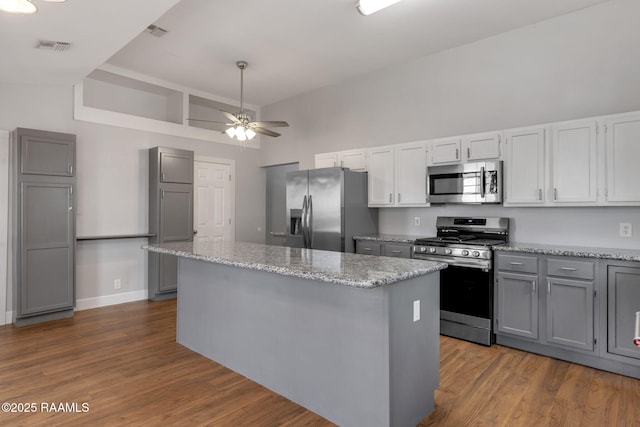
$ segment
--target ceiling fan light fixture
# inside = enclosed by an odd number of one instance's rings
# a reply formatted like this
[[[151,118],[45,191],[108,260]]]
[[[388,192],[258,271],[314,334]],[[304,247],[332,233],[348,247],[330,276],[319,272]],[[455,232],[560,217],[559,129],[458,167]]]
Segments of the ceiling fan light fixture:
[[[257,133],[250,128],[249,128],[245,130],[245,134],[248,140],[249,140],[253,139],[256,135],[256,134]]]
[[[401,0],[356,0],[356,7],[359,13],[365,16],[370,15],[376,12],[392,5],[399,2]]]
[[[0,0],[0,10],[5,12],[17,14],[32,14],[37,12],[37,7],[32,3],[28,0]]]

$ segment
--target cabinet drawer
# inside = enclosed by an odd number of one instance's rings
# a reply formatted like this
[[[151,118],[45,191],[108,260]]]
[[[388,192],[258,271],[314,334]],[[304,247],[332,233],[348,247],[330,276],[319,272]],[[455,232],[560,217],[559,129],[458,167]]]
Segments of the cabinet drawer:
[[[358,240],[356,243],[356,253],[360,254],[373,255],[377,255],[377,256],[381,255],[381,244],[376,242],[362,241]]]
[[[574,261],[558,259],[548,259],[547,264],[547,275],[552,276],[575,278],[581,279],[592,280],[594,279],[594,274],[595,266],[593,262]]]
[[[538,269],[537,256],[508,255],[499,254],[497,258],[498,260],[498,270],[531,273],[537,273]]]
[[[384,244],[383,249],[383,256],[393,257],[406,258],[411,258],[411,245],[402,245]]]

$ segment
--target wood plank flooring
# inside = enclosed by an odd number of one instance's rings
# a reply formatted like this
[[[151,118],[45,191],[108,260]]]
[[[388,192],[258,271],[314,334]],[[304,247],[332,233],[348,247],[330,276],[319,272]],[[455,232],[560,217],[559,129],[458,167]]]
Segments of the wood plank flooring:
[[[0,413],[0,425],[51,426],[87,425],[184,426],[206,425],[219,426],[331,426],[326,420],[234,372],[175,343],[176,300],[160,302],[138,302],[77,312],[74,318],[21,328],[8,325],[0,327],[0,403],[36,404],[36,413]],[[630,378],[495,345],[489,348],[449,338],[441,337],[441,385],[436,394],[436,410],[419,425],[429,426],[640,426],[640,380]],[[42,403],[59,408],[61,401],[71,412],[43,412]]]

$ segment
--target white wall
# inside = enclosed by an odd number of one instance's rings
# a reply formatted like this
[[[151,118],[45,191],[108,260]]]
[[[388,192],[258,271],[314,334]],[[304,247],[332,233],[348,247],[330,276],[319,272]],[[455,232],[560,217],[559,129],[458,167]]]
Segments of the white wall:
[[[147,232],[148,192],[148,159],[146,149],[155,146],[166,146],[193,150],[196,154],[236,160],[236,239],[241,241],[264,242],[265,172],[260,167],[260,151],[223,144],[157,134],[73,120],[73,87],[10,85],[0,83],[0,129],[23,127],[77,134],[76,164],[77,176],[77,235],[127,234]],[[77,245],[76,276],[76,294],[80,308],[144,297],[146,286],[146,253],[139,248],[146,239],[80,242]],[[122,279],[122,289],[117,291],[112,288],[115,277]],[[0,192],[0,206],[6,206],[7,196]]]
[[[8,271],[7,266],[8,232],[8,203],[0,203],[0,324],[4,324],[7,301],[9,301],[6,290],[7,276]],[[9,171],[9,166],[8,162],[9,154],[9,131],[0,129],[0,201],[8,201],[9,197],[8,189]]]
[[[640,57],[637,53],[640,40],[640,2],[636,0],[615,0],[427,57],[420,58],[271,105],[263,109],[264,116],[285,118],[292,126],[274,143],[263,146],[262,165],[299,161],[302,169],[312,167],[314,153],[381,145],[501,129],[622,112],[640,110]],[[380,209],[380,232],[432,235],[436,215],[500,215],[514,218],[514,238],[522,241],[630,247],[640,248],[640,208],[504,208],[471,206],[463,207],[448,206],[422,209]],[[636,238],[618,238],[618,222],[633,222]],[[423,228],[412,227],[413,216],[423,216]]]

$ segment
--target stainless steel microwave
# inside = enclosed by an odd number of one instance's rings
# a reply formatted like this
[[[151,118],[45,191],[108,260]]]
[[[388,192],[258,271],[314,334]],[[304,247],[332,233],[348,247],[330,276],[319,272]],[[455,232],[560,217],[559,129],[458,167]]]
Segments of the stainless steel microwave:
[[[496,161],[492,162],[477,162],[453,165],[435,166],[427,167],[427,198],[429,203],[502,203],[502,161]]]

